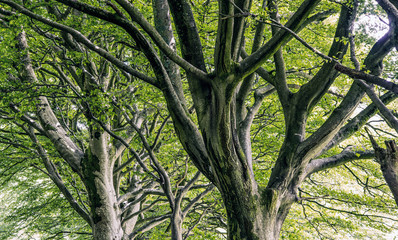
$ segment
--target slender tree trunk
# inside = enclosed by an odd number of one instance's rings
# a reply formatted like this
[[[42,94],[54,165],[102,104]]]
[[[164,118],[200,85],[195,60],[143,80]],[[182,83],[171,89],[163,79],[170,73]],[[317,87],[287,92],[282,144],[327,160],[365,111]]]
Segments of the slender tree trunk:
[[[132,218],[127,220],[128,221],[123,222],[123,226],[122,226],[125,233],[132,233],[134,230],[138,220],[139,215],[137,215],[133,217]],[[136,213],[141,209],[141,203],[136,203],[131,208],[127,213],[127,214],[131,214]]]
[[[381,167],[381,170],[386,181],[390,189],[393,194],[396,204],[398,205],[398,148],[394,140],[385,141],[386,149],[380,148],[373,140],[372,142],[375,152],[376,159],[379,163]]]
[[[93,221],[93,239],[98,240],[116,240],[123,239],[123,232],[120,217],[120,211],[117,202],[116,194],[114,190],[113,183],[112,163],[108,154],[109,135],[102,130],[99,126],[93,126],[91,130],[91,134],[89,154],[83,161],[83,171],[85,178],[85,183],[88,191]]]
[[[171,238],[174,240],[181,240],[183,239],[182,236],[183,231],[182,226],[183,221],[182,214],[180,208],[176,209],[174,209],[173,214],[171,220],[171,231],[172,233]]]

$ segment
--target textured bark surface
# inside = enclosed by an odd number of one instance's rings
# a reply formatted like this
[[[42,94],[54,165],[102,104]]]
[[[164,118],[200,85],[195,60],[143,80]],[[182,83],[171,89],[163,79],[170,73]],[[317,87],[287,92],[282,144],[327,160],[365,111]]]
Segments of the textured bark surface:
[[[187,0],[152,0],[155,22],[154,27],[132,2],[127,0],[115,0],[116,4],[109,1],[107,8],[100,8],[82,1],[70,0],[56,0],[60,3],[121,28],[135,45],[131,51],[137,50],[152,69],[148,71],[150,77],[136,70],[104,48],[98,46],[77,30],[37,14],[13,1],[0,0],[24,14],[51,27],[62,31],[61,38],[75,50],[92,50],[121,70],[133,81],[138,78],[160,91],[163,95],[177,135],[182,145],[195,165],[220,191],[228,218],[228,240],[278,240],[284,221],[292,205],[299,200],[297,192],[304,179],[315,172],[359,158],[369,158],[374,152],[356,152],[349,149],[333,157],[321,159],[314,159],[339,143],[363,126],[376,111],[376,107],[370,106],[344,126],[364,96],[364,92],[358,83],[352,84],[346,96],[322,124],[309,134],[307,121],[316,105],[320,102],[341,72],[353,77],[366,79],[397,93],[398,86],[377,77],[347,68],[336,62],[342,60],[347,50],[347,42],[341,40],[351,38],[357,5],[342,6],[333,42],[325,61],[314,76],[310,76],[305,84],[292,91],[286,70],[283,47],[317,16],[312,14],[320,1],[304,0],[283,27],[279,22],[277,1],[264,1],[263,8],[267,10],[272,23],[271,31],[272,37],[261,46],[264,40],[265,22],[259,21],[250,55],[245,53],[244,38],[246,17],[250,16],[251,0],[218,0],[218,29],[215,36],[214,56],[205,61],[202,44],[191,3]],[[86,213],[77,206],[73,207],[92,226],[94,239],[118,240],[137,237],[142,229],[147,229],[170,219],[171,237],[176,240],[183,240],[183,222],[189,208],[182,209],[182,199],[200,173],[196,174],[191,182],[174,192],[168,172],[160,165],[155,153],[155,145],[151,146],[141,128],[142,119],[135,121],[123,115],[122,126],[130,124],[128,133],[134,132],[153,169],[148,170],[139,155],[128,144],[134,137],[121,138],[111,132],[110,116],[101,119],[101,108],[91,109],[92,105],[101,105],[105,102],[82,103],[82,110],[89,124],[89,147],[84,153],[67,133],[55,115],[47,98],[40,95],[37,99],[37,118],[41,125],[35,128],[51,142],[59,154],[82,179],[87,189],[91,213]],[[251,137],[251,127],[265,97],[274,92],[278,95],[285,123],[284,140],[265,188],[260,188],[254,176]],[[159,218],[156,223],[136,229],[140,202],[134,200],[146,197],[141,185],[131,185],[125,196],[120,196],[119,185],[122,162],[121,154],[128,151],[158,186],[170,207],[170,213]],[[398,150],[394,141],[388,141],[386,150],[374,145],[376,154],[385,178],[398,204]],[[89,69],[75,79],[85,96],[95,98],[97,94],[89,95],[96,90],[99,95],[110,87],[110,78],[105,74],[100,75],[95,63],[89,59],[81,66]],[[363,64],[374,75],[380,74],[383,59],[395,44],[396,33],[392,30],[376,43]],[[38,141],[33,130],[29,130],[30,136],[35,143],[52,178],[73,206],[73,196],[65,190],[62,182]],[[37,82],[30,58],[27,54],[22,59],[21,75],[24,81]],[[256,89],[255,72],[260,73],[267,85]],[[396,98],[390,95],[382,98],[379,106]],[[116,96],[111,102],[120,112],[124,110],[117,102]],[[26,39],[20,38],[20,49],[27,49]],[[178,38],[180,49],[176,50],[173,26]],[[131,105],[127,109],[134,115],[139,115]],[[273,74],[261,68],[266,63]],[[187,102],[194,104],[188,111]],[[180,69],[185,71],[182,79]],[[208,74],[206,68],[214,70]],[[389,17],[396,17],[392,11]]]
[[[375,156],[380,165],[384,178],[388,185],[394,197],[396,203],[398,206],[398,148],[394,140],[388,140],[390,141],[385,141],[386,149],[379,147],[373,140],[373,146],[375,150]]]
[[[91,134],[89,154],[84,160],[82,164],[86,187],[89,193],[90,204],[93,221],[93,239],[100,240],[117,240],[122,239],[124,234],[123,231],[120,218],[120,211],[117,203],[117,199],[113,184],[113,173],[112,162],[109,157],[108,152],[109,138],[109,134],[105,133],[99,126],[93,126],[91,130]]]

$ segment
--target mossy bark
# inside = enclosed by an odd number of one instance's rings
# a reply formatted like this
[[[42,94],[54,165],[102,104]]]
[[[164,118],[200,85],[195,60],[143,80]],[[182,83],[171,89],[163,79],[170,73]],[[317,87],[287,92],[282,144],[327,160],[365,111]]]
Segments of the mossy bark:
[[[234,115],[235,107],[232,94],[236,80],[234,75],[229,75],[214,79],[211,102],[205,115],[200,116],[200,126],[207,151],[211,160],[210,164],[213,181],[221,193],[227,214],[228,224],[228,239],[233,240],[241,239],[252,240],[271,240],[278,239],[281,227],[284,220],[291,205],[294,201],[293,192],[287,191],[281,191],[273,188],[259,189],[240,143],[238,133],[238,125]]]

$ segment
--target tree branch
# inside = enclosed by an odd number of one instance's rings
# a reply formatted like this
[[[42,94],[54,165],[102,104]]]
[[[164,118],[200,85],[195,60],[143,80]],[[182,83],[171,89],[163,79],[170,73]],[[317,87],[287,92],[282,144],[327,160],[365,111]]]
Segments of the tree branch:
[[[342,127],[339,131],[327,145],[322,150],[319,154],[322,154],[333,147],[337,145],[349,137],[356,132],[367,123],[370,118],[376,114],[378,109],[374,103],[372,103],[350,120],[346,125]],[[388,92],[381,97],[381,101],[385,104],[387,104],[398,98],[398,95],[394,94],[395,93]]]
[[[305,170],[305,178],[316,172],[322,171],[331,168],[339,166],[351,161],[363,159],[373,159],[375,155],[374,151],[370,150],[353,151],[351,147],[347,147],[349,148],[344,149],[341,153],[327,158],[317,159],[312,160],[307,166]]]
[[[229,0],[233,5],[234,9],[233,28],[233,32],[231,46],[231,57],[233,61],[237,62],[239,59],[240,55],[240,51],[241,51],[243,47],[244,35],[245,29],[247,28],[245,18],[251,15],[249,12],[251,7],[252,1],[250,0],[237,0],[233,1]]]
[[[359,80],[359,84],[366,92],[369,97],[372,101],[377,107],[382,115],[392,128],[394,128],[397,133],[398,133],[398,120],[391,112],[375,93],[370,86],[363,82],[364,81]]]
[[[219,5],[219,10],[218,27],[216,41],[214,56],[215,70],[217,76],[224,73],[229,72],[232,66],[232,42],[234,23],[234,18],[224,18],[224,16],[232,16],[234,13],[234,7],[231,0],[222,0],[218,1]]]
[[[189,203],[184,209],[182,212],[184,217],[186,216],[189,211],[197,202],[214,189],[215,186],[213,185],[209,185],[204,191],[198,195],[193,199],[192,199]]]
[[[345,134],[352,134],[354,131],[348,128],[342,128],[342,124],[347,120],[359,103],[362,98],[364,93],[357,83],[354,82],[346,96],[337,108],[333,112],[327,120],[318,130],[305,140],[305,144],[302,144],[303,152],[309,152],[308,147],[311,145],[317,146],[312,154],[318,157],[320,153],[325,151],[344,139],[349,136]],[[375,73],[380,73],[379,67],[381,62],[391,49],[392,45],[389,39],[389,34],[387,34],[377,41],[372,48],[364,61],[366,68]],[[342,66],[337,60],[332,59],[336,65],[334,66]],[[373,62],[369,59],[377,60],[380,62]],[[346,131],[346,133],[341,135],[341,131]]]
[[[388,14],[393,16],[397,21],[398,19],[398,11],[397,7],[388,0],[376,0],[379,4]]]
[[[247,58],[242,61],[239,66],[239,71],[242,77],[246,77],[256,70],[268,59],[284,44],[290,39],[290,33],[287,31],[278,31],[278,33],[274,36],[262,47],[254,53]],[[293,30],[291,31],[296,31],[300,26],[307,18],[320,1],[318,0],[305,0],[299,8],[286,24],[287,28]]]
[[[179,209],[183,198],[186,194],[191,188],[193,185],[199,178],[201,174],[200,171],[197,171],[197,172],[193,178],[182,188],[177,197],[175,203],[175,205],[179,205]]]
[[[173,194],[169,175],[160,163],[154,153],[153,150],[145,137],[137,126],[131,121],[127,115],[128,114],[124,114],[124,115],[128,122],[134,129],[137,133],[140,138],[142,143],[143,143],[144,147],[149,154],[149,156],[152,162],[155,166],[155,169],[158,173],[161,180],[161,182],[160,183],[163,189],[166,196],[170,202],[171,205],[174,205],[175,201],[175,199],[174,194]]]
[[[398,85],[394,83],[374,75],[368,74],[364,72],[349,68],[338,63],[335,67],[336,70],[347,75],[352,78],[356,79],[360,79],[365,81],[382,87],[396,94],[398,94]]]
[[[29,135],[31,139],[35,145],[48,173],[48,175],[64,196],[74,210],[91,226],[93,225],[93,221],[88,213],[81,207],[62,181],[62,179],[57,170],[55,166],[48,157],[47,152],[43,148],[36,137],[32,128],[28,129],[24,129]]]
[[[195,75],[200,79],[207,81],[206,73],[192,65],[176,54],[172,48],[166,43],[162,37],[156,30],[145,18],[134,5],[129,2],[125,0],[116,0],[130,16],[133,21],[136,21],[152,39],[156,44],[165,54],[165,55],[171,59],[185,70]],[[132,23],[117,14],[113,14],[104,10],[92,6],[88,4],[72,0],[57,0],[57,1],[93,16],[97,17],[104,20],[118,25],[127,30],[135,28]],[[131,35],[130,31],[127,32]]]
[[[129,235],[129,239],[135,239],[135,237],[139,234],[147,231],[153,228],[162,223],[171,217],[170,213],[165,215],[161,216],[154,219],[149,222],[141,227],[137,229],[132,233]]]
[[[156,29],[165,41],[174,52],[176,52],[176,41],[174,36],[172,23],[169,6],[166,0],[153,0],[152,6],[154,13],[154,20]],[[186,101],[183,90],[180,71],[179,66],[164,54],[161,54],[161,59],[166,70],[172,83],[174,89],[178,97],[184,108],[186,108]]]
[[[285,63],[282,51],[282,45],[276,52],[273,57],[274,57],[275,69],[276,73],[275,74],[275,80],[274,78],[275,85],[274,85],[278,93],[278,95],[282,105],[286,107],[288,103],[291,92],[290,91],[287,84]],[[272,35],[275,36],[280,29],[276,27],[281,26],[278,14],[278,9],[275,1],[268,1],[268,13],[270,16],[271,20],[277,24],[271,26],[272,31]]]
[[[51,141],[54,145],[57,150],[60,154],[68,163],[75,172],[81,173],[81,161],[84,155],[83,151],[77,147],[77,145],[71,140],[53,112],[48,101],[46,97],[40,96],[38,99],[37,114],[46,135]],[[23,56],[22,62],[23,64],[21,71],[26,80],[33,83],[37,83],[38,81],[32,66],[30,58],[28,53]],[[28,46],[25,34],[25,32],[23,32],[18,35],[17,39],[19,43],[18,47],[22,50],[27,50]]]
[[[77,41],[84,44],[86,46],[91,50],[97,53],[121,69],[134,76],[156,87],[159,87],[156,80],[141,73],[137,71],[123,62],[121,61],[105,50],[92,43],[88,38],[78,31],[68,26],[58,23],[46,18],[32,12],[28,10],[22,6],[13,2],[9,0],[0,0],[2,2],[6,4],[15,9],[23,14],[39,21],[45,24],[63,31],[72,35],[75,39]]]
[[[142,194],[140,198],[140,200],[144,199],[147,195],[154,195],[165,196],[164,192],[154,189],[140,189],[138,190],[133,192],[129,192],[123,195],[118,198],[118,203],[120,204],[126,201],[130,198],[132,198],[140,194]],[[134,204],[138,202],[140,202],[139,201],[132,203]]]

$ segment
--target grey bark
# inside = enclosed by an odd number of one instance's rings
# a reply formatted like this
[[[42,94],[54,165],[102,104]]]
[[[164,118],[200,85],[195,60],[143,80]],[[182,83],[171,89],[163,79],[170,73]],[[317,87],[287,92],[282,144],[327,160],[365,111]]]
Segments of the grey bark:
[[[394,140],[385,141],[386,149],[380,147],[373,138],[369,135],[371,139],[372,144],[375,151],[375,158],[380,165],[384,178],[390,189],[394,197],[396,203],[398,206],[398,148]]]

